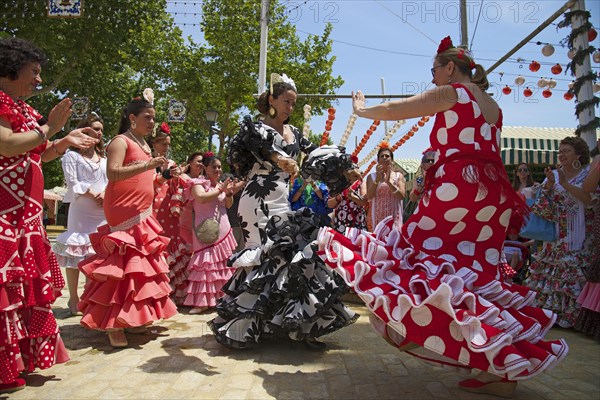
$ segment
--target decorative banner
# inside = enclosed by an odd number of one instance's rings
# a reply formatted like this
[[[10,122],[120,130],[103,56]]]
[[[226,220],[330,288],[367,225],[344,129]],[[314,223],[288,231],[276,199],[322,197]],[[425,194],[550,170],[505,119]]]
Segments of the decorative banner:
[[[85,97],[77,97],[72,99],[72,119],[77,120],[81,120],[87,117],[89,110],[89,98]]]
[[[173,99],[169,100],[168,117],[168,122],[185,122],[186,115],[187,111],[186,106],[186,100],[181,101]]]
[[[83,17],[83,0],[48,0],[48,17],[64,18]]]

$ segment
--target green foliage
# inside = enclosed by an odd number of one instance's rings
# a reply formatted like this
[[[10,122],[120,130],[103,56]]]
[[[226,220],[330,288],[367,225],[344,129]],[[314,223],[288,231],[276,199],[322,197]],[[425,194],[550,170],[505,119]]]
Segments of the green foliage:
[[[219,112],[218,124],[220,131],[214,139],[222,154],[231,136],[236,133],[242,115],[255,112],[259,56],[260,26],[260,2],[253,0],[207,0],[202,3],[201,29],[206,43],[202,45],[184,37],[167,10],[167,1],[103,0],[85,0],[83,18],[47,18],[46,1],[13,0],[0,3],[0,36],[14,35],[30,40],[45,51],[49,60],[42,73],[43,88],[26,101],[45,116],[62,97],[89,97],[91,109],[105,120],[105,136],[107,140],[117,133],[122,109],[130,99],[140,96],[146,86],[154,89],[158,124],[166,119],[169,100],[173,98],[187,101],[187,122],[180,124],[172,123],[172,158],[182,163],[191,152],[208,149],[208,134],[204,112],[211,107]],[[321,36],[312,36],[303,41],[298,38],[295,27],[286,20],[283,5],[278,1],[272,1],[269,30],[268,72],[285,73],[294,79],[300,93],[332,93],[343,84],[342,78],[331,76],[335,57],[331,56],[331,25],[327,26]],[[60,161],[44,165],[47,188],[60,185],[62,180]],[[301,109],[309,100],[299,99],[291,124],[302,127]],[[330,107],[330,100],[310,99],[314,114]],[[64,131],[74,128],[78,121],[70,121]]]

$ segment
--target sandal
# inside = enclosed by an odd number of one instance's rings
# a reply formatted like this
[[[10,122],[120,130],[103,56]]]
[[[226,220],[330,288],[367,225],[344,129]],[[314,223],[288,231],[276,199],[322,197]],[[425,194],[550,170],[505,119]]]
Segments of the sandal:
[[[80,311],[79,311],[76,304],[74,308],[71,306],[71,302],[70,299],[67,303],[68,311],[69,309],[70,316],[81,316],[84,314]]]
[[[121,348],[126,347],[128,346],[128,342],[123,329],[112,329],[107,332],[111,346],[115,348]]]
[[[483,382],[476,379],[470,379],[459,382],[459,388],[466,391],[474,393],[487,394],[501,397],[510,398],[513,396],[517,383],[516,381],[511,381],[503,377],[501,381]]]
[[[1,383],[0,386],[0,394],[16,392],[25,388],[26,384],[25,380],[22,378],[16,378],[15,381],[8,383]]]

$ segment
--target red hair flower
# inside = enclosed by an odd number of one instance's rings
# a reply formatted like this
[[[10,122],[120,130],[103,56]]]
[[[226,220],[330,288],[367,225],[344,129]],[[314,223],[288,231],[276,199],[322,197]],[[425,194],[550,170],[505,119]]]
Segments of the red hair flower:
[[[355,155],[351,155],[351,161],[353,164],[357,164],[358,162],[358,157]]]
[[[389,147],[390,147],[388,142],[384,141],[383,140],[379,146],[380,149],[389,149]]]
[[[451,48],[454,48],[454,46],[450,37],[451,36],[447,36],[441,41],[437,51],[437,54],[440,54],[446,51]]]
[[[214,153],[210,151],[203,153],[203,159],[210,158],[210,157],[214,157]]]
[[[166,134],[169,135],[171,134],[170,128],[166,122],[162,122],[161,126],[160,127],[161,131]]]

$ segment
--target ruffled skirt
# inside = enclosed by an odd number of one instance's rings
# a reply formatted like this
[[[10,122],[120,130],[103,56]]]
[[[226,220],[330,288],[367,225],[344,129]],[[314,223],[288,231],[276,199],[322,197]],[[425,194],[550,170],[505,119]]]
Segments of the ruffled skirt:
[[[347,287],[340,278],[324,265],[315,253],[314,241],[317,231],[318,220],[310,210],[302,209],[296,212],[272,217],[266,227],[267,234],[261,247],[245,249],[231,257],[229,264],[237,269],[232,277],[223,288],[225,295],[217,304],[218,317],[209,322],[218,342],[227,347],[240,349],[255,346],[264,339],[274,336],[286,336],[294,340],[301,340],[315,338],[335,331],[354,322],[359,316],[341,304],[339,297],[347,291]]]
[[[50,306],[60,294],[60,290],[64,287],[64,280],[41,223],[41,219],[36,219],[24,224],[17,229],[0,221],[0,266],[0,324],[3,328],[0,332],[0,383],[13,383],[22,371],[31,372],[36,368],[45,369],[55,364],[68,361],[69,357],[60,335],[58,326]]]
[[[78,268],[78,264],[86,258],[95,254],[95,252],[90,242],[89,235],[87,234],[66,231],[57,237],[56,242],[53,246],[53,249],[56,255],[58,263],[61,267],[70,268]]]
[[[220,241],[211,246],[198,250],[192,256],[188,268],[188,277],[189,283],[186,290],[186,297],[183,304],[187,306],[200,307],[213,307],[217,304],[217,300],[223,296],[222,286],[231,278],[234,270],[227,266],[227,261],[234,251],[237,245],[231,230]]]
[[[154,218],[150,216],[129,229],[112,232],[108,224],[101,227],[90,238],[96,254],[80,263],[79,268],[89,279],[78,306],[79,310],[84,313],[81,323],[88,328],[102,330],[143,326],[158,320],[169,318],[177,313],[176,306],[169,297],[171,290],[167,274],[169,269],[162,253],[170,240],[160,235],[162,228]]]
[[[401,349],[415,345],[419,346],[408,353],[427,360],[455,367],[475,368],[514,380],[527,379],[552,367],[568,353],[568,347],[564,340],[544,341],[544,336],[552,326],[556,317],[552,312],[530,306],[535,300],[535,293],[522,286],[505,283],[479,269],[455,265],[453,260],[413,254],[414,250],[404,242],[399,231],[392,228],[392,221],[389,217],[378,226],[375,235],[350,228],[345,236],[327,228],[322,229],[319,236],[320,253],[328,265],[335,269],[356,292],[373,313],[372,322],[377,331],[391,344]]]
[[[178,236],[171,239],[166,251],[166,260],[169,266],[169,270],[168,277],[172,291],[171,296],[176,305],[182,305],[187,295],[187,288],[189,284],[188,275],[189,275],[188,266],[190,259],[190,254],[191,246],[186,243]]]

